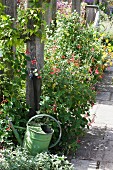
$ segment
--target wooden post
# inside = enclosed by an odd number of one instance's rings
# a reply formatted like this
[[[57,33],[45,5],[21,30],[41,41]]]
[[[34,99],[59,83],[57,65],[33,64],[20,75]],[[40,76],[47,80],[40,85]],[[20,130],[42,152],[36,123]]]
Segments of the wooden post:
[[[96,5],[87,5],[86,8],[86,22],[87,24],[90,23],[94,22],[97,10],[98,10],[98,6]]]
[[[41,90],[41,80],[42,79],[38,78],[32,74],[33,70],[36,69],[32,64],[31,61],[27,61],[27,68],[28,72],[26,86],[26,98],[27,104],[31,107],[30,111],[29,116],[30,117],[34,115],[35,115],[35,111],[39,110],[39,105]],[[36,64],[37,68],[38,72],[43,66],[44,62],[44,43],[42,42],[40,37],[36,37],[35,35],[32,35],[27,43],[27,51],[29,51],[29,55],[31,59],[32,60],[36,59],[37,65]],[[37,7],[42,7],[42,0],[41,0],[37,3]],[[30,20],[28,27],[32,28],[33,26],[32,20],[31,22]],[[28,7],[30,7],[30,3],[28,3]],[[41,31],[43,31],[42,29]]]
[[[80,16],[80,10],[81,4],[81,0],[72,0],[72,13],[75,9],[77,11]]]
[[[12,18],[16,18],[17,14],[17,0],[2,0],[2,4],[8,7],[5,9],[5,12],[8,16],[9,14]]]

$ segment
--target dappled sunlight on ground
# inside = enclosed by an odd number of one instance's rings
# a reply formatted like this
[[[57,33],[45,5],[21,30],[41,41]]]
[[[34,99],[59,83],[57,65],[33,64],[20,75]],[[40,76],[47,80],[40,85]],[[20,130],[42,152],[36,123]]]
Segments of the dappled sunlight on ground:
[[[109,70],[106,70],[103,77],[102,81],[97,84],[97,93],[96,102],[94,106],[90,109],[90,119],[93,120],[88,131],[88,129],[86,129],[85,134],[80,140],[80,149],[79,147],[76,153],[75,158],[71,159],[73,164],[74,162],[75,170],[97,170],[95,169],[104,170],[113,170],[113,67],[110,67]]]

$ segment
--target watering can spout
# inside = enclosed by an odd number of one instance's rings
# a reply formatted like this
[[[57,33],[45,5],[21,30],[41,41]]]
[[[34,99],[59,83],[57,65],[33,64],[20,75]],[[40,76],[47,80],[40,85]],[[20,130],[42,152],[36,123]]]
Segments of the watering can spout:
[[[21,147],[23,144],[22,140],[18,132],[14,126],[11,120],[10,121],[8,117],[5,118],[9,121],[9,124],[17,140]]]

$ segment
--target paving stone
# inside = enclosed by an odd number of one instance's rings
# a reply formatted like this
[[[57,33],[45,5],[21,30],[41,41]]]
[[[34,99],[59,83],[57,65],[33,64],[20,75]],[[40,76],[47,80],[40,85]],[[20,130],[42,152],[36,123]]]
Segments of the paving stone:
[[[103,162],[101,166],[100,165],[100,169],[105,170],[113,170],[113,163]]]
[[[110,100],[110,92],[99,92],[101,93],[97,94],[96,99],[99,100],[104,100],[105,101]]]
[[[111,93],[111,99],[110,99],[113,103],[113,93]]]
[[[96,104],[90,110],[90,114],[91,114],[90,118],[92,119],[95,114],[94,123],[92,123],[90,129],[85,132],[87,132],[85,136],[81,139],[80,147],[77,151],[76,154],[76,158],[78,159],[72,159],[72,163],[74,163],[75,169],[76,170],[97,170],[95,169],[104,170],[113,170],[113,67],[109,67],[105,72],[103,77],[102,82],[98,83],[96,86],[97,91],[99,91],[96,98]],[[99,161],[99,166],[97,169],[97,164]]]
[[[107,126],[107,125],[104,121],[103,123],[101,122],[95,122],[92,124],[92,128],[94,126],[100,127],[100,125],[102,129],[103,128]],[[111,128],[112,128],[112,127],[111,126]]]
[[[97,85],[97,91],[101,91],[100,92],[102,91],[107,92],[113,92],[113,85],[104,84],[101,84]]]
[[[71,163],[72,162],[74,164],[75,170],[96,170],[97,164],[97,162],[95,161],[88,160],[84,160],[72,159]]]
[[[104,124],[105,123],[109,125],[113,125],[113,106],[112,105],[108,105],[100,104],[96,112],[95,123],[100,124]]]
[[[107,140],[102,140],[104,139],[100,140],[99,138],[90,138],[90,135],[88,139],[88,137],[81,140],[80,147],[77,151],[76,154],[76,158],[82,159],[82,160],[87,158],[87,159],[91,160],[89,159],[93,160],[97,160],[101,161],[102,160],[104,155],[105,147],[107,147],[106,142],[107,144]]]
[[[107,140],[112,140],[113,142],[113,128],[107,128],[107,131],[106,129],[104,139]]]
[[[105,149],[107,146],[107,140],[102,139],[104,140],[99,140],[99,138],[95,140],[94,139],[91,146],[90,159],[95,160],[99,161],[97,160],[102,161],[103,160]]]
[[[87,138],[83,139],[85,138],[83,138],[80,143],[80,147],[76,152],[76,158],[83,159],[87,159],[85,158],[90,159],[91,145],[92,144],[90,138],[85,139]]]
[[[109,105],[113,105],[113,101],[107,101],[97,100],[98,104],[102,104]]]
[[[97,102],[90,110],[90,115],[93,116],[96,112],[97,110],[100,106]]]
[[[108,141],[107,145],[105,149],[104,158],[103,156],[103,161],[106,161],[110,163],[113,163],[113,141]]]
[[[98,85],[100,84],[101,85],[105,84],[108,85],[112,85],[113,83],[113,75],[111,74],[105,74],[102,80],[102,81],[99,82]]]
[[[106,128],[106,126],[102,127],[97,126],[93,126],[88,130],[87,131],[87,132],[85,136],[87,138],[89,138],[98,139],[98,138],[102,140],[104,139]]]
[[[105,73],[108,71],[109,72],[113,72],[113,67],[111,66],[112,67],[108,67]]]

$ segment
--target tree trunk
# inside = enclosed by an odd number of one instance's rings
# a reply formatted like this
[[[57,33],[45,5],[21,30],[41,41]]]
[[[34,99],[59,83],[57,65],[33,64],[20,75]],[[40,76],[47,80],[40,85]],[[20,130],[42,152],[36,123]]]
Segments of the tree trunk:
[[[72,0],[72,13],[75,9],[77,11],[80,16],[80,12],[81,0]]]
[[[57,0],[52,0],[52,20],[56,21],[54,20],[56,20],[56,16],[57,6]]]

